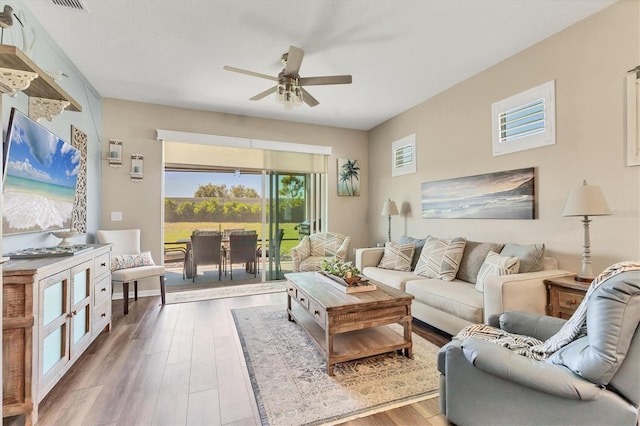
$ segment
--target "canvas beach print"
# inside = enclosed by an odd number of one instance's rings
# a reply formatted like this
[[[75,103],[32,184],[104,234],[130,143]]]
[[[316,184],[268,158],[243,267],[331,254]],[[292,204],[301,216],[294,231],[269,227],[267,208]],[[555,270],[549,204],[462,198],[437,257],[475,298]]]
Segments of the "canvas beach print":
[[[12,115],[5,146],[5,171],[3,191],[4,197],[3,214],[3,234],[10,234],[67,229],[71,228],[76,185],[81,159],[80,151],[68,144],[46,129],[14,109]]]
[[[359,175],[360,169],[357,164],[357,160],[343,159],[338,159],[338,192],[337,190],[339,196],[360,196],[360,188]]]
[[[534,167],[521,169],[422,183],[422,218],[474,218],[497,219],[535,219],[534,181],[535,175]]]

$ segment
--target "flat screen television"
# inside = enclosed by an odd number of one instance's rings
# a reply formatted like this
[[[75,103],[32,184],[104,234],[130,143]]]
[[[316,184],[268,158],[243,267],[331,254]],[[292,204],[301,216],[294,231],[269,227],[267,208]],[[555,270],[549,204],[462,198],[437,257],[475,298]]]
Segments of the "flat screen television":
[[[3,203],[3,235],[71,229],[72,218],[77,179],[81,158],[80,151],[63,140],[16,109],[12,108],[4,146]]]

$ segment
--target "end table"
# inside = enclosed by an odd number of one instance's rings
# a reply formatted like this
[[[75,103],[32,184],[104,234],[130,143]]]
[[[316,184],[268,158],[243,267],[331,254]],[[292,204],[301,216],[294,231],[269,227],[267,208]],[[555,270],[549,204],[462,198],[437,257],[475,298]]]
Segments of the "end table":
[[[576,281],[573,275],[547,279],[543,280],[547,288],[547,315],[566,319],[570,318],[584,298],[586,292],[590,284],[582,282]]]

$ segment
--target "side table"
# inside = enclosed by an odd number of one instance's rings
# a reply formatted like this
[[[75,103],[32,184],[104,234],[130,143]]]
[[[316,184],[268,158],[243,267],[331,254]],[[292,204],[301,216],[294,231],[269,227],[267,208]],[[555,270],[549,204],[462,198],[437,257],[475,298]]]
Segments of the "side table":
[[[547,288],[547,315],[566,319],[570,318],[584,298],[586,292],[590,284],[582,282],[576,281],[573,276],[564,276],[555,278],[545,279],[544,282]]]

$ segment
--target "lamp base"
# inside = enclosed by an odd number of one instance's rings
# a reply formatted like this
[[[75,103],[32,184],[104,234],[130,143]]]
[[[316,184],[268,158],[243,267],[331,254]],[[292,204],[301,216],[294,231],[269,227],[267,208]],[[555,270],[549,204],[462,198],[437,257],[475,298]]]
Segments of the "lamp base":
[[[596,277],[592,276],[587,276],[578,274],[578,275],[575,276],[575,281],[587,283],[591,283],[594,279]]]

